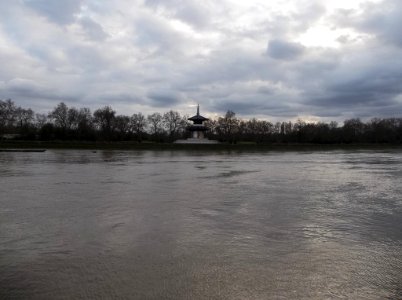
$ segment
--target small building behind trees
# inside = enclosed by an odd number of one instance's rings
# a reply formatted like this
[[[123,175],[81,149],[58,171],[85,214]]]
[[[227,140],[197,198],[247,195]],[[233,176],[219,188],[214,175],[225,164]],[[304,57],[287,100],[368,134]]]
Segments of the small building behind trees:
[[[204,132],[208,131],[208,128],[202,124],[204,121],[208,121],[209,119],[204,117],[200,115],[199,110],[199,105],[197,105],[197,113],[195,116],[188,118],[188,120],[193,122],[194,123],[187,128],[191,133],[192,138],[197,139],[204,139]]]
[[[209,130],[209,128],[204,125],[203,122],[210,120],[209,119],[200,115],[200,112],[199,105],[197,105],[197,114],[187,119],[193,122],[193,124],[187,127],[187,130],[191,133],[191,137],[185,140],[179,140],[175,141],[175,143],[196,144],[214,144],[219,142],[205,138],[205,132]]]

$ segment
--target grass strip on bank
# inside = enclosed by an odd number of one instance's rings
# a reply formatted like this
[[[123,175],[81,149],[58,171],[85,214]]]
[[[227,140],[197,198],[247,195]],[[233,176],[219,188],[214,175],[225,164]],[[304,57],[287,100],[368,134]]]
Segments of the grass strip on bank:
[[[19,141],[0,141],[0,149],[77,149],[100,150],[244,150],[267,151],[271,150],[282,151],[289,151],[338,150],[365,150],[398,149],[402,150],[402,144],[303,144],[277,143],[267,144],[245,143],[230,144],[226,143],[212,144],[185,144],[144,142],[140,143],[136,142],[93,142],[71,141]]]

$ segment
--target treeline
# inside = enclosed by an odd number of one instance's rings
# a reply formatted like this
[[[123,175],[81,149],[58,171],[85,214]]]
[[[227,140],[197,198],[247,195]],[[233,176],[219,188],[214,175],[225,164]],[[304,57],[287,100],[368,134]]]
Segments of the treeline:
[[[12,138],[28,140],[66,140],[89,141],[140,141],[147,140],[161,142],[170,142],[185,136],[188,123],[186,116],[182,116],[177,112],[172,110],[163,114],[157,113],[145,116],[141,113],[134,114],[130,116],[122,115],[118,115],[109,105],[96,110],[92,113],[89,108],[84,108],[68,107],[65,103],[61,102],[51,111],[47,114],[40,114],[36,113],[31,109],[25,109],[15,105],[13,101],[9,99],[7,100],[0,100],[0,133],[3,138]]]
[[[146,116],[141,113],[137,113],[130,116],[119,115],[109,106],[102,107],[93,112],[88,108],[82,108],[68,107],[63,101],[47,114],[39,114],[30,109],[25,109],[16,105],[13,101],[9,100],[0,100],[0,135],[2,139],[10,138],[28,140],[45,140],[104,141],[171,142],[177,139],[187,138],[191,135],[186,129],[190,124],[186,116],[171,110],[162,114],[157,112]],[[323,123],[309,123],[302,120],[295,122],[280,122],[272,123],[268,121],[255,119],[245,120],[236,117],[235,112],[229,111],[224,116],[204,123],[210,129],[207,133],[208,138],[230,143],[246,142],[255,143],[306,143],[329,144],[352,143],[402,143],[402,118],[375,118],[363,123],[360,119],[348,119],[340,127],[337,122]]]

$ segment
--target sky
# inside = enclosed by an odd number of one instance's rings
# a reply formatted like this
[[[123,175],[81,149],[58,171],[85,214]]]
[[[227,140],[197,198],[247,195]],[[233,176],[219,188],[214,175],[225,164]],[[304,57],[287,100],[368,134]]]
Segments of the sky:
[[[63,101],[69,106],[97,109],[109,104],[120,114],[164,112],[172,109],[184,114],[193,115],[196,103],[200,104],[202,114],[211,117],[223,115],[227,110],[233,110],[239,117],[275,120],[291,120],[299,118],[315,121],[343,120],[358,117],[364,119],[375,117],[402,117],[402,1],[398,0],[219,0],[4,0],[0,0],[0,99],[11,99],[18,105],[40,112],[47,112]]]

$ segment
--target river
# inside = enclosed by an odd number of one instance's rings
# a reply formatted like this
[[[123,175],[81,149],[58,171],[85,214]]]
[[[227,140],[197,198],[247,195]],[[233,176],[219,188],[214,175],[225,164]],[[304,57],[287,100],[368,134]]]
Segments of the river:
[[[402,299],[402,152],[397,150],[253,152],[151,151],[111,151],[49,150],[43,153],[0,153],[0,299]]]

